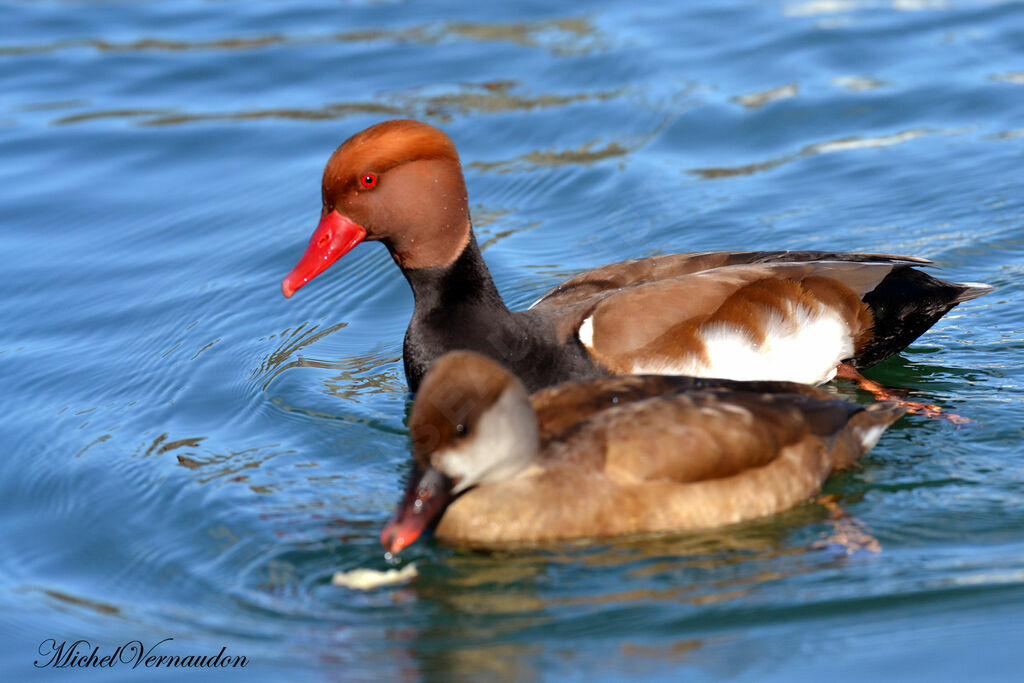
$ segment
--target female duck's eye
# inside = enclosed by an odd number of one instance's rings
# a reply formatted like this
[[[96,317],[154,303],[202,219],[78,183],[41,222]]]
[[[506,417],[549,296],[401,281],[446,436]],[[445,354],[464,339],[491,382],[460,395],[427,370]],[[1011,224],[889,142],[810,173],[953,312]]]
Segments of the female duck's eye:
[[[360,181],[362,186],[367,189],[371,189],[376,185],[377,181],[377,175],[369,173],[361,177]]]

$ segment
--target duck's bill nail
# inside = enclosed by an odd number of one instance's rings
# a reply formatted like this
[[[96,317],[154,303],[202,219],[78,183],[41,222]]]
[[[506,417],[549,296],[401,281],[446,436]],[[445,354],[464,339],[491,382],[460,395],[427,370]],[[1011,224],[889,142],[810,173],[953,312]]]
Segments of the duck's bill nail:
[[[336,211],[331,211],[322,218],[314,231],[306,250],[298,263],[282,281],[281,286],[284,295],[287,299],[296,291],[325,270],[364,239],[367,231],[361,226]]]
[[[450,500],[453,481],[433,467],[415,473],[394,515],[381,534],[382,545],[390,553],[395,554],[411,544],[441,515]]]

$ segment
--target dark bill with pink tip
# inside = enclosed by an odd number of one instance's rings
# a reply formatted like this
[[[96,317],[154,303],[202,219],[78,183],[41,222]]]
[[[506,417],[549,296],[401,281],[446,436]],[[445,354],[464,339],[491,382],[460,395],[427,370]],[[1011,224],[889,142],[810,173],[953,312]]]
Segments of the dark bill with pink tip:
[[[381,542],[388,552],[395,554],[411,544],[441,515],[451,498],[452,480],[433,467],[415,472],[394,515],[381,534]]]

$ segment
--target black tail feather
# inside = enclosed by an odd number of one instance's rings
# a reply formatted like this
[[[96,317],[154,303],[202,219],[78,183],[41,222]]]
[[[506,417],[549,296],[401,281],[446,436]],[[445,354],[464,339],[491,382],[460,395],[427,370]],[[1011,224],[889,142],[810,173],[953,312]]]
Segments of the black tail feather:
[[[872,291],[862,298],[871,307],[874,317],[874,336],[855,356],[850,362],[857,368],[869,367],[899,352],[915,340],[957,304],[977,297],[992,291],[992,286],[976,283],[959,284],[940,280],[912,267],[904,266],[896,268]]]

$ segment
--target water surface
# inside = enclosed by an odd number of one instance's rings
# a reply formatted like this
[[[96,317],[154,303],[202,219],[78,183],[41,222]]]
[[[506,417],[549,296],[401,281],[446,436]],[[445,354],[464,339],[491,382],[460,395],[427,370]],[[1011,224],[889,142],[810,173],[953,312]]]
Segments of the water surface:
[[[1024,660],[1024,427],[1024,307],[1024,4],[998,1],[693,2],[661,7],[632,3],[431,3],[294,1],[11,2],[1,2],[0,73],[0,275],[6,284],[0,350],[4,402],[0,603],[0,663],[18,678],[55,672],[32,670],[43,640],[85,638],[109,651],[132,638],[180,654],[242,653],[255,680],[406,678],[485,673],[509,677],[666,678],[764,680],[1014,678]],[[874,369],[871,376],[973,419],[967,427],[910,416],[893,427],[862,465],[827,484],[836,506],[809,503],[772,518],[713,532],[486,555],[423,542],[410,550],[422,573],[412,584],[362,594],[329,585],[334,570],[386,567],[376,536],[397,497],[408,458],[401,345],[412,297],[382,246],[365,244],[287,302],[277,284],[297,259],[319,214],[319,176],[327,156],[347,135],[392,116],[420,118],[443,128],[454,138],[465,164],[475,226],[500,290],[517,307],[581,269],[625,258],[706,249],[831,249],[905,253],[935,259],[945,278],[992,283],[998,292],[959,307],[903,354]],[[75,671],[80,679],[140,676],[123,667]],[[842,396],[870,400],[848,386],[835,387]]]

